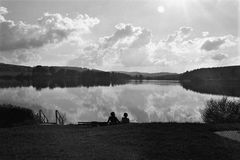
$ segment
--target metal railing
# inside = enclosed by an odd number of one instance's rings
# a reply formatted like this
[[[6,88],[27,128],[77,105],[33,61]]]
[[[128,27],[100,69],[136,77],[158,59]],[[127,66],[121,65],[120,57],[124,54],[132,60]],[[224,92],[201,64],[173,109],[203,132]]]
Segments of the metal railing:
[[[50,123],[47,117],[41,109],[40,109],[38,113],[37,114],[38,119],[40,124],[51,124],[64,125],[65,119],[65,115],[62,115],[57,109],[55,112],[55,116],[56,120],[55,123]]]
[[[49,123],[48,119],[41,109],[40,109],[38,113],[38,116],[40,123]]]
[[[64,116],[60,114],[60,113],[57,109],[55,112],[56,122],[56,124],[63,125],[64,125]]]

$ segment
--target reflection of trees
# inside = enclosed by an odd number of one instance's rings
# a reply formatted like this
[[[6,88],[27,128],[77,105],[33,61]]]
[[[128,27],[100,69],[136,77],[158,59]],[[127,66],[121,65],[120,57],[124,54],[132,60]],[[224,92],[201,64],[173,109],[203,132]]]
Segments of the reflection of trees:
[[[228,98],[223,98],[220,100],[215,100],[212,99],[208,101],[207,100],[206,107],[203,111],[202,114],[203,121],[207,123],[227,123],[240,122],[240,101],[233,101],[226,99]]]
[[[130,78],[129,76],[121,73],[110,72],[106,72],[102,71],[85,69],[77,70],[69,69],[65,69],[57,67],[46,67],[38,66],[33,68],[33,73],[32,77],[33,85],[34,86],[38,89],[48,87],[52,88],[57,87],[69,87],[84,86],[88,87],[93,86],[108,86],[120,83]]]
[[[188,90],[188,89],[201,93],[205,93],[218,95],[231,96],[236,97],[240,97],[240,82],[236,81],[218,81],[212,80],[214,81],[207,81],[196,83],[198,82],[187,82],[182,81],[181,84],[184,88]]]

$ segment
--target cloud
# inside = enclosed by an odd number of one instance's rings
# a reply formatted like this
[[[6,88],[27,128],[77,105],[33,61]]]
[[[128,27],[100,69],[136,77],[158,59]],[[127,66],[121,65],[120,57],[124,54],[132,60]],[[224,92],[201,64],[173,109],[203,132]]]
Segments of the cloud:
[[[100,22],[99,19],[85,15],[79,15],[76,17],[64,16],[58,13],[54,14],[46,13],[37,20],[35,24],[30,24],[22,21],[18,22],[5,19],[5,16],[8,12],[7,8],[0,7],[0,25],[1,29],[0,36],[0,60],[9,63],[25,63],[29,61],[33,64],[35,59],[42,58],[43,64],[51,63],[78,66],[108,70],[139,70],[143,71],[143,69],[155,71],[163,70],[167,71],[186,70],[189,66],[207,64],[208,62],[215,63],[219,61],[227,62],[227,60],[233,58],[235,54],[229,54],[229,47],[231,51],[236,44],[236,38],[230,35],[209,37],[207,32],[193,32],[193,28],[189,26],[182,26],[168,35],[166,39],[162,39],[158,40],[153,37],[151,31],[142,27],[127,23],[120,23],[115,26],[115,31],[111,34],[101,37],[96,40],[84,39],[84,34],[91,33],[91,29]],[[77,45],[80,43],[84,45]]]
[[[233,38],[234,40],[233,36],[229,35],[225,36],[219,37],[210,37],[205,39],[201,46],[201,50],[207,51],[211,51],[218,50],[221,48],[228,47],[232,47],[230,46],[236,45],[235,39],[234,41]]]
[[[46,13],[41,17],[37,19],[35,24],[29,24],[22,21],[17,22],[12,20],[5,19],[4,15],[8,13],[8,9],[4,7],[0,7],[0,52],[1,62],[18,64],[23,63],[32,62],[35,60],[39,60],[44,53],[38,53],[45,47],[49,49],[54,46],[65,43],[69,42],[85,43],[85,40],[81,37],[85,34],[91,33],[91,28],[100,22],[99,19],[86,15],[78,15],[73,18],[69,16],[64,16],[58,13],[54,14]]]
[[[202,36],[205,37],[209,35],[209,32],[202,32]]]
[[[0,23],[4,21],[5,21],[5,19],[3,15],[8,13],[8,12],[7,8],[3,7],[0,7]]]
[[[176,31],[168,36],[166,40],[155,41],[152,39],[152,35],[150,31],[142,27],[135,26],[131,24],[121,23],[115,26],[115,31],[112,35],[99,38],[99,40],[84,48],[79,52],[79,56],[68,63],[69,65],[86,66],[84,67],[96,68],[106,70],[126,70],[133,71],[147,69],[145,70],[152,69],[152,72],[161,70],[176,71],[176,67],[177,65],[179,70],[186,70],[193,67],[198,67],[200,66],[205,67],[211,63],[222,61],[227,62],[227,60],[233,58],[235,55],[229,55],[228,49],[236,45],[236,38],[230,35],[211,37],[202,37],[202,35],[196,36],[191,35],[193,31],[193,27],[181,27]],[[219,50],[213,50],[214,46],[207,46],[205,43],[218,41],[223,39],[224,43],[214,47]],[[226,53],[218,55],[217,51]],[[212,51],[211,53],[205,52],[207,49]]]
[[[123,48],[124,47],[137,47],[149,43],[151,36],[151,32],[146,29],[140,27],[136,27],[132,26],[134,25],[121,23],[115,26],[115,28],[116,30],[114,34],[110,36],[108,36],[101,38],[100,39],[101,46],[104,48],[111,47],[119,48],[119,47]]]
[[[177,68],[184,71],[184,70],[188,70],[193,68],[206,67],[212,66],[219,65],[219,61],[225,65],[230,64],[235,60],[236,62],[236,56],[234,48],[236,47],[237,38],[231,35],[220,36],[210,37],[206,37],[196,36],[196,33],[190,37],[193,30],[190,26],[188,29],[184,27],[184,30],[182,27],[173,34],[169,34],[167,40],[161,40],[157,43],[153,43],[154,48],[151,53],[150,56],[152,60],[151,61],[156,67],[158,66],[164,69],[168,70],[172,68],[176,68],[175,66],[179,66]],[[224,52],[224,54],[219,54],[219,52]]]
[[[193,28],[189,27],[180,27],[179,31],[179,35],[180,34],[185,36],[190,34],[193,30]]]
[[[3,7],[0,7],[0,15],[7,14],[8,12],[7,8]]]
[[[213,57],[212,55],[212,59],[217,61],[221,61],[229,57],[225,54],[221,53],[217,54],[216,53]]]
[[[141,66],[148,61],[148,55],[146,47],[150,42],[152,36],[150,31],[144,28],[140,27],[136,27],[130,24],[121,23],[115,26],[116,31],[112,35],[99,38],[99,40],[97,43],[89,45],[89,46],[81,50],[78,58],[76,58],[69,62],[69,64],[74,65],[91,67],[99,67],[99,66],[107,68],[107,67],[120,66],[130,67],[135,66]]]
[[[211,38],[213,39],[208,39],[202,44],[201,49],[207,51],[218,50],[221,46],[222,45],[225,43],[225,39],[223,38]]]
[[[183,26],[185,27],[180,27],[175,33],[168,35],[168,37],[166,41],[166,42],[170,43],[176,41],[182,41],[190,36],[190,35],[193,30],[193,28],[189,27],[187,27]]]
[[[80,15],[73,19],[69,18],[70,17],[65,17],[60,14],[53,14],[45,13],[44,16],[38,19],[38,23],[33,25],[31,24],[27,24],[21,21],[17,23],[13,21],[9,20],[4,20],[0,22],[1,33],[0,34],[0,51],[9,51],[21,49],[25,49],[36,48],[41,47],[47,44],[58,43],[68,38],[72,35],[79,36],[82,34],[90,32],[90,28],[99,23],[99,20],[96,18],[92,18],[87,15]]]
[[[20,50],[22,51],[14,50],[16,51],[8,52],[0,52],[1,62],[8,63],[18,64],[37,61],[41,58],[40,57],[36,52],[36,50]]]

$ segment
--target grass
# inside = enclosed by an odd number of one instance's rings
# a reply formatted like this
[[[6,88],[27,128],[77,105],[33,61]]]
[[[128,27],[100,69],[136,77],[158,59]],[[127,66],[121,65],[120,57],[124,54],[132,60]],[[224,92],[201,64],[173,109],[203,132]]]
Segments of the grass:
[[[1,160],[25,159],[28,160],[53,160],[57,159],[70,160],[141,160],[205,160],[240,160],[240,143],[224,138],[214,134],[214,131],[225,130],[233,130],[240,129],[240,124],[212,124],[190,123],[147,123],[145,124],[132,124],[112,126],[94,127],[90,127],[78,125],[58,126],[54,125],[50,126],[41,126],[37,125],[33,126],[16,127],[10,128],[4,128],[0,129],[0,154]]]

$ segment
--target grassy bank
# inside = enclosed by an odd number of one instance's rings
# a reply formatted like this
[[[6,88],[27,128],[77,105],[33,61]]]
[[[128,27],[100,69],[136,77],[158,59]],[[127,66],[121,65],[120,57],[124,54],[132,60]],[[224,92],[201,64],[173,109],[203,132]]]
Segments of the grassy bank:
[[[8,128],[4,128],[0,129],[0,154],[1,160],[28,159],[38,160],[47,159],[55,160],[56,159],[77,160],[84,159],[88,160],[92,159],[101,160],[165,160],[223,160],[236,160],[240,159],[240,143],[227,139],[221,137],[213,133],[214,131],[225,130],[233,130],[240,129],[240,124],[209,124],[154,123],[147,124],[132,124],[113,126],[97,127],[71,126],[31,126]]]

